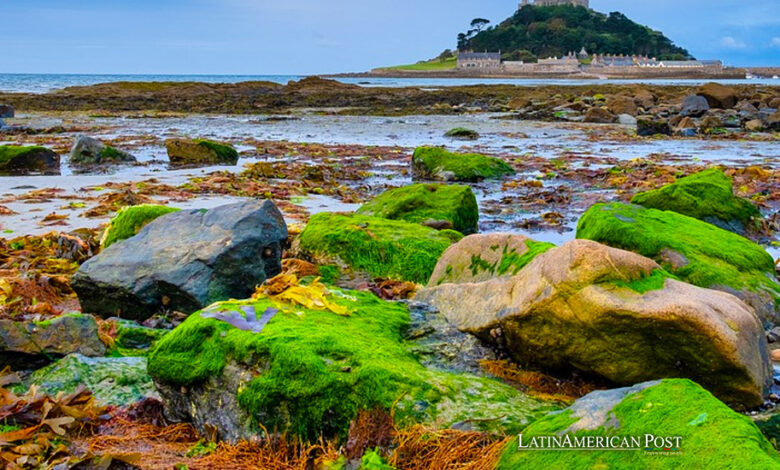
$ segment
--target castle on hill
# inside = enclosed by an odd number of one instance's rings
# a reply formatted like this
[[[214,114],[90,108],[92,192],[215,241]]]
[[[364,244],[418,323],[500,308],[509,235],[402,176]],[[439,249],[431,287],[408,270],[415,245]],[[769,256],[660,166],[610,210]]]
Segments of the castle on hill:
[[[527,5],[544,6],[573,5],[571,6],[582,6],[589,9],[589,0],[534,0],[532,3],[531,0],[522,0],[522,3],[520,4],[520,8]]]

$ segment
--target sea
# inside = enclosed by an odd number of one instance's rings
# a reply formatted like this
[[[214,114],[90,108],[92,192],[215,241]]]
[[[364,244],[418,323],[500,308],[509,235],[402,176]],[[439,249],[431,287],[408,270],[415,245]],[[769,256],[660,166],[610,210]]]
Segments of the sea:
[[[157,81],[223,83],[236,83],[250,81],[267,81],[282,84],[303,79],[305,75],[164,75],[142,74],[38,74],[0,73],[0,92],[46,93],[52,91],[74,86],[82,86],[121,81],[144,82]],[[714,81],[725,84],[756,84],[780,86],[780,79],[764,78],[713,80],[659,79],[605,80],[561,79],[489,78],[428,78],[350,77],[333,77],[336,81],[368,87],[410,87],[437,88],[453,86],[484,85],[482,84],[528,86],[553,85],[574,86],[578,85],[617,84],[687,85],[694,86],[707,82]]]

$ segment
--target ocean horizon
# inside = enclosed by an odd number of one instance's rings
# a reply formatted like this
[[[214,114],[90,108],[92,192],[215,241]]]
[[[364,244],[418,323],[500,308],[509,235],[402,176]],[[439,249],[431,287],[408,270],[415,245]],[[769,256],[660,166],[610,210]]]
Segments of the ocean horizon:
[[[45,93],[73,86],[86,86],[104,83],[127,81],[134,82],[168,82],[237,83],[251,81],[265,81],[282,84],[301,79],[311,75],[288,74],[252,75],[218,74],[56,74],[0,73],[0,92],[33,93]],[[702,79],[557,79],[531,78],[443,78],[409,77],[400,78],[384,77],[332,77],[340,82],[370,87],[436,87],[482,85],[486,84],[526,86],[561,85],[634,84],[695,86],[708,82],[739,85],[773,85],[780,86],[780,80],[764,78],[712,80]]]

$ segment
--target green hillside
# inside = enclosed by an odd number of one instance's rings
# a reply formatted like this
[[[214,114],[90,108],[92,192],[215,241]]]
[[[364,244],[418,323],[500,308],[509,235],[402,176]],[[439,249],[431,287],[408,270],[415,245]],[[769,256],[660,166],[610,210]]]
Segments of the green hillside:
[[[686,50],[676,45],[661,33],[633,22],[620,12],[613,12],[608,15],[577,6],[563,6],[541,7],[527,5],[518,10],[513,16],[496,26],[485,29],[479,28],[458,35],[458,46],[459,50],[492,51],[503,51],[509,59],[521,57],[527,60],[533,56],[541,58],[564,55],[571,51],[578,52],[584,46],[589,53],[607,54],[642,55],[668,60],[682,60],[692,58]]]

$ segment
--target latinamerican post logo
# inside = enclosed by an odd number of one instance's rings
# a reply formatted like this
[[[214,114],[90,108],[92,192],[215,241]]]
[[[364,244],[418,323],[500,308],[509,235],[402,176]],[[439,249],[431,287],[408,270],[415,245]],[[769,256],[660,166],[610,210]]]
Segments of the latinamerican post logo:
[[[639,436],[618,436],[572,435],[568,434],[544,436],[526,436],[519,434],[519,449],[523,451],[620,451],[633,452],[640,451],[646,454],[663,455],[680,454],[682,441],[682,436],[658,436],[651,434],[646,434]]]

